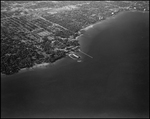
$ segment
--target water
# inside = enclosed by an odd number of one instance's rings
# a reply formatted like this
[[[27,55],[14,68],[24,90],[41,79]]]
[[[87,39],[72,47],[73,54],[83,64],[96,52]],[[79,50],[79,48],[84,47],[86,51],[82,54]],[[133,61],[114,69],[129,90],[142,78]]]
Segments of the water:
[[[132,12],[126,12],[118,15],[114,18],[112,18],[97,24],[86,32],[80,39],[82,46],[81,50],[93,57],[92,59],[82,54],[82,62],[77,62],[69,58],[63,59],[48,67],[20,73],[10,77],[2,78],[1,82],[2,84],[1,96],[2,101],[1,112],[3,117],[148,117],[148,106],[149,98],[148,94],[149,90],[148,64],[149,58],[149,17],[148,13]]]

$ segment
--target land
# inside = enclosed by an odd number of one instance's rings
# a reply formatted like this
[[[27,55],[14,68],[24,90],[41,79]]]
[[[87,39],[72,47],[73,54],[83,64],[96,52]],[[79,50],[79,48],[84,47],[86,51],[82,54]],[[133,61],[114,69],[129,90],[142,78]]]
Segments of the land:
[[[123,11],[140,11],[144,12],[149,11],[149,1],[132,1],[134,2],[126,1],[86,1],[88,2],[82,1],[60,1],[56,2],[50,1],[38,1],[34,2],[30,1],[1,1],[1,74],[10,75],[17,73],[22,69],[34,67],[36,65],[44,63],[52,63],[58,60],[67,56],[71,52],[76,52],[80,49],[80,45],[77,37],[84,33],[82,30],[86,27],[106,19],[119,13]]]

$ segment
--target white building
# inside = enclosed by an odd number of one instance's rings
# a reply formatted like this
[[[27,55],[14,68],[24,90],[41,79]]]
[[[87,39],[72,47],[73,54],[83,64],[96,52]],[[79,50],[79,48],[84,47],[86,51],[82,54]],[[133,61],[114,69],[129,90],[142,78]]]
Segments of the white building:
[[[45,37],[46,36],[51,35],[51,33],[47,31],[44,31],[37,33],[39,36]]]

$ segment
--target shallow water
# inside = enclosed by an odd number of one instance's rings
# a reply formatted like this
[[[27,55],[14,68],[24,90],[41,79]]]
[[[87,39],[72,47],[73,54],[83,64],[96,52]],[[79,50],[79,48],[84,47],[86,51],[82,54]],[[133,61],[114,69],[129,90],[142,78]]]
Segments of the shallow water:
[[[85,33],[80,39],[82,47],[81,50],[92,56],[92,59],[82,54],[82,62],[79,63],[69,58],[63,59],[48,67],[21,73],[10,77],[4,78],[1,80],[2,86],[1,95],[2,102],[1,100],[2,117],[148,117],[148,89],[149,76],[148,78],[149,50],[149,17],[148,13],[132,12],[126,12],[120,14],[115,17],[102,22],[96,25]]]

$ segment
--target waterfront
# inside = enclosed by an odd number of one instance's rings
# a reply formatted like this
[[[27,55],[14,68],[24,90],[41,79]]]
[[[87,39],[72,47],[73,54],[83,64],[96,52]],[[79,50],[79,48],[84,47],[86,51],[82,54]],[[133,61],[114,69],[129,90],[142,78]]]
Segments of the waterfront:
[[[149,80],[148,76],[149,48],[149,17],[148,13],[132,12],[125,12],[127,13],[122,13],[116,16],[116,18],[109,19],[98,24],[93,27],[82,36],[80,40],[81,42],[81,50],[92,56],[94,58],[90,58],[82,54],[82,62],[79,63],[69,58],[63,59],[59,61],[54,65],[51,65],[43,69],[37,69],[27,72],[20,73],[1,80],[2,85],[1,96],[1,104],[2,116],[7,117],[11,116],[16,117],[66,117],[64,116],[87,117],[148,117],[148,84]]]

